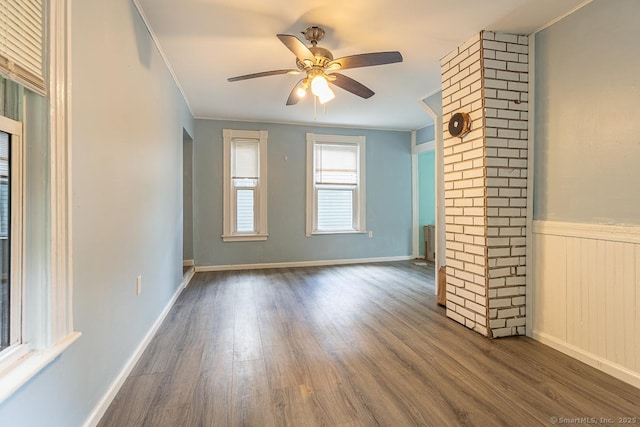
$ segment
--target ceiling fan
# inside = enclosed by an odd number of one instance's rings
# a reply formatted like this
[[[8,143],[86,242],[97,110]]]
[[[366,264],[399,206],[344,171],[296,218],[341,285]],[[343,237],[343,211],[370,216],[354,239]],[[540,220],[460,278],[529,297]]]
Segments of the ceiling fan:
[[[320,26],[310,26],[302,33],[312,46],[308,48],[302,41],[293,35],[281,34],[276,35],[280,40],[296,57],[296,63],[297,69],[287,69],[268,71],[250,74],[229,78],[230,82],[275,75],[290,74],[307,74],[294,87],[287,100],[286,105],[294,105],[306,94],[309,87],[313,95],[317,96],[321,104],[328,102],[336,96],[327,83],[332,84],[363,98],[367,99],[374,95],[373,91],[359,82],[335,71],[341,70],[402,62],[402,55],[397,51],[367,53],[348,56],[335,59],[330,51],[316,45],[324,36],[325,32]]]

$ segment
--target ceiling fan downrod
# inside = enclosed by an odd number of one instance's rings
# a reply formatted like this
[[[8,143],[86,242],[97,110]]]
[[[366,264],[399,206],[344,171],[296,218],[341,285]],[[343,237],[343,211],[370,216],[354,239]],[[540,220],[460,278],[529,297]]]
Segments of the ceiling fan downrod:
[[[321,27],[317,26],[311,26],[301,33],[305,36],[305,39],[311,42],[313,47],[315,47],[319,41],[323,39],[325,32]]]

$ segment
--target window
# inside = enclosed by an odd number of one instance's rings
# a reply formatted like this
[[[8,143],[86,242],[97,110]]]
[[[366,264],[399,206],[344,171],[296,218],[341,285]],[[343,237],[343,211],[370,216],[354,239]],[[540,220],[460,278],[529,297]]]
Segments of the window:
[[[9,344],[0,354],[0,404],[67,349],[82,334],[73,330],[72,295],[72,265],[70,161],[70,92],[69,57],[70,25],[69,21],[71,2],[67,0],[51,0],[42,5],[41,0],[12,1],[9,7],[0,6],[0,34],[4,41],[0,41],[0,73],[6,78],[0,78],[0,128],[8,136],[6,193],[8,198],[7,223],[9,280],[8,315],[9,323],[5,330],[5,343]],[[2,50],[17,37],[26,40],[48,53],[40,71],[45,71],[47,87],[41,88],[42,79],[23,72],[30,68],[17,57],[7,58]],[[19,27],[4,27],[8,16],[15,18],[19,8],[24,8],[28,16],[46,24],[41,38],[32,37],[30,24],[20,20],[13,20]],[[44,98],[37,94],[44,94],[47,89],[48,97]],[[20,135],[30,137],[27,143]],[[23,85],[35,91],[23,90]],[[33,147],[26,151],[25,145]]]
[[[267,192],[266,167],[267,131],[245,131],[225,129],[223,133],[224,180],[223,209],[223,241],[247,241],[266,240],[268,236],[267,231],[267,221],[266,196]]]
[[[312,134],[308,132],[307,137],[307,236],[315,234],[364,232],[366,228],[365,219],[365,136],[341,136]]]
[[[22,273],[22,253],[21,249],[22,237],[22,154],[21,141],[22,127],[20,123],[4,117],[0,116],[0,357],[12,352],[21,344],[22,332]]]

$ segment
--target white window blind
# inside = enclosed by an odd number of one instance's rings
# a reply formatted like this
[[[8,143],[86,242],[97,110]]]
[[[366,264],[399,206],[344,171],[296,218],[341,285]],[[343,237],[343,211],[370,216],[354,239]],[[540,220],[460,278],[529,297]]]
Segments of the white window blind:
[[[9,135],[4,132],[0,132],[0,239],[4,239],[8,237],[9,231],[9,178]],[[3,258],[0,254],[0,259]]]
[[[233,169],[232,173],[234,179],[257,179],[259,175],[259,167],[258,163],[259,159],[259,145],[258,141],[242,140],[235,140],[233,144]]]
[[[255,197],[254,198],[255,191],[252,189],[238,189],[236,192],[236,231],[242,233],[250,233],[255,232],[254,201]]]
[[[9,135],[4,132],[0,132],[0,242],[0,351],[4,350],[12,344],[11,321],[12,321],[11,310],[17,309],[12,306],[11,295],[10,260],[9,219],[10,215],[9,190]]]
[[[324,189],[319,188],[317,191],[317,229],[321,231],[327,231],[350,230],[354,229],[353,218],[353,211],[354,193],[353,189],[342,189],[338,188]]]
[[[357,184],[358,170],[358,149],[357,145],[343,145],[317,144],[315,147],[315,157],[316,161],[315,174],[316,184],[349,184],[353,185]]]
[[[41,0],[0,0],[0,72],[9,78],[41,94],[46,93],[43,66],[43,9]]]

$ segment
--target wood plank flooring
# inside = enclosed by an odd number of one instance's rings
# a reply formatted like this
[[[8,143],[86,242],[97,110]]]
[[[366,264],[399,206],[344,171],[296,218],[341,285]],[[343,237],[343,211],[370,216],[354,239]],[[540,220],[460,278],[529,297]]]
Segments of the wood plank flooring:
[[[366,265],[202,273],[197,273],[180,297],[98,426],[436,426],[522,426],[551,425],[554,418],[610,418],[615,426],[621,417],[640,417],[640,390],[530,339],[522,337],[488,340],[447,318],[435,302],[433,270],[409,261]]]

